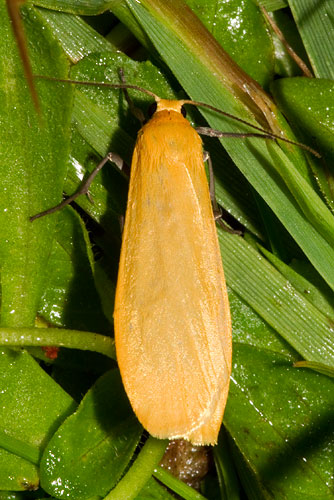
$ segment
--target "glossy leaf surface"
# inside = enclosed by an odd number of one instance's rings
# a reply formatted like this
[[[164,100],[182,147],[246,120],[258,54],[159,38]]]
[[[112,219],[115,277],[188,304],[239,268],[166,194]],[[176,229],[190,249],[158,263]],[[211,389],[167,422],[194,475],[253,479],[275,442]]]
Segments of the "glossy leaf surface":
[[[41,462],[41,484],[44,489],[58,498],[88,499],[95,495],[104,495],[115,485],[128,463],[139,440],[142,430],[140,425],[133,414],[122,387],[118,371],[114,370],[105,374],[86,395],[76,413],[69,417],[59,429],[47,446]]]

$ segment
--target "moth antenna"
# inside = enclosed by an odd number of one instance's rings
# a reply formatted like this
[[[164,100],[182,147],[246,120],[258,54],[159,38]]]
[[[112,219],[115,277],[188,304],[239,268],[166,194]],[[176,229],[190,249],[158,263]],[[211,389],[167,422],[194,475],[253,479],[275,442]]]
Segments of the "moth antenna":
[[[207,108],[240,123],[244,124],[254,129],[259,131],[267,138],[276,139],[301,148],[311,153],[316,157],[321,158],[321,155],[314,149],[302,143],[288,139],[279,135],[266,130],[238,117],[213,106],[199,101],[186,100],[182,100],[183,104],[188,104]],[[153,98],[157,103],[160,99],[160,97],[148,90],[138,86],[124,83],[118,84],[113,84],[105,82],[85,81],[69,79],[62,79],[41,75],[34,75],[34,78],[65,83],[99,87],[105,87],[117,89],[131,89],[139,91]]]
[[[318,158],[321,158],[321,156],[317,151],[310,147],[302,143],[288,139],[272,132],[268,131],[249,122],[229,113],[222,110],[206,103],[196,101],[188,100],[183,100],[183,103],[207,108],[240,123],[244,124],[254,129],[259,131],[263,134],[264,138],[270,138],[279,140],[299,147],[311,153]],[[260,138],[260,135],[256,136]]]
[[[131,89],[139,91],[148,95],[154,98],[157,102],[161,99],[157,95],[150,91],[141,87],[135,85],[127,84],[113,84],[105,82],[85,81],[69,79],[63,79],[42,75],[34,75],[34,78],[41,79],[58,82],[62,83],[66,83],[82,85],[100,87],[105,87],[117,89]]]

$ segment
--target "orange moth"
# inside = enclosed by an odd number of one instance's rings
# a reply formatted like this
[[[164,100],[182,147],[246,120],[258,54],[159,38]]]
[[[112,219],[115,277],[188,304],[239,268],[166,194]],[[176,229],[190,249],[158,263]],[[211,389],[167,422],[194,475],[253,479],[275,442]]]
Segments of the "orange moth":
[[[157,109],[150,121],[139,130],[132,160],[130,182],[116,293],[114,316],[116,354],[124,386],[134,411],[145,429],[158,438],[183,438],[197,445],[216,444],[227,398],[231,369],[232,343],[229,305],[208,184],[205,171],[201,138],[182,114],[182,104],[202,105],[236,119],[242,121],[209,105],[186,100],[164,100],[149,91],[134,85],[120,84],[104,84],[40,77],[52,80],[89,85],[105,85],[112,88],[135,89],[156,98]],[[119,157],[111,152],[92,172],[80,190],[57,206],[31,217],[31,221],[60,209],[87,191],[96,174],[108,160],[119,164]],[[216,136],[220,132],[202,129],[204,134]]]
[[[231,369],[232,343],[229,305],[210,196],[204,165],[202,143],[199,135],[182,114],[182,104],[201,105],[247,125],[258,131],[251,133],[224,133],[203,127],[199,129],[202,134],[217,137],[225,136],[259,137],[282,141],[299,146],[317,156],[317,152],[306,146],[264,130],[207,104],[185,100],[164,100],[149,91],[134,85],[90,82],[39,77],[57,81],[89,85],[104,85],[112,88],[135,89],[156,98],[157,109],[150,121],[139,130],[132,161],[130,182],[116,294],[114,317],[117,358],[124,386],[134,411],[141,423],[154,437],[174,439],[183,438],[197,445],[216,444],[227,399]],[[57,206],[33,216],[30,221],[53,212],[73,201],[80,194],[87,193],[89,186],[97,173],[108,160],[119,163],[119,156],[110,153],[92,172],[80,190]]]
[[[150,121],[139,131],[131,166],[131,174],[114,310],[115,336],[117,358],[124,386],[134,411],[144,428],[158,438],[184,438],[198,445],[216,443],[227,399],[231,369],[232,344],[230,311],[212,207],[204,166],[202,142],[198,134],[181,114],[182,105],[187,101],[162,100],[156,97],[157,109]]]

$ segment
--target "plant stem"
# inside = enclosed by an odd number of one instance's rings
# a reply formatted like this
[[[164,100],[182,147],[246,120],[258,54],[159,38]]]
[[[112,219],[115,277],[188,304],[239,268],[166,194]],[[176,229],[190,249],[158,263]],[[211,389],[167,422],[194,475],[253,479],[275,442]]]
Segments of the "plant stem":
[[[35,465],[38,465],[40,458],[40,450],[32,445],[15,438],[0,430],[0,447],[7,451],[16,455],[30,462]]]
[[[149,437],[132,466],[116,486],[103,500],[130,500],[135,499],[140,491],[152,475],[154,470],[162,458],[166,448],[168,441]]]
[[[187,500],[207,500],[204,496],[180,480],[175,477],[170,473],[163,468],[159,467],[154,471],[153,476],[160,481],[166,486],[173,491],[183,498]]]
[[[75,349],[95,351],[105,355],[113,359],[116,359],[114,340],[112,338],[91,332],[53,328],[0,328],[0,345],[4,346],[13,347],[50,346],[65,347]]]

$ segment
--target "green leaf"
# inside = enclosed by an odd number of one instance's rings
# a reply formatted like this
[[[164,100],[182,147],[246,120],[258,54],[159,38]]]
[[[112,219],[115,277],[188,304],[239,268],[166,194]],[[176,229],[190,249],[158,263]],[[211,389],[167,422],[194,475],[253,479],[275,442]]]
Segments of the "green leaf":
[[[43,272],[48,260],[52,243],[55,220],[46,220],[34,225],[30,223],[29,216],[58,201],[61,195],[69,147],[69,133],[71,102],[71,89],[61,89],[52,96],[40,92],[42,115],[38,117],[32,103],[24,78],[21,63],[8,19],[5,5],[2,1],[0,5],[1,24],[0,43],[2,55],[2,69],[0,78],[1,120],[1,146],[0,150],[2,194],[0,204],[0,220],[2,235],[0,245],[2,300],[1,325],[13,326],[34,324],[39,299],[45,284]],[[1,357],[1,429],[11,441],[10,449],[14,454],[1,449],[0,489],[17,490],[35,489],[38,485],[38,470],[36,466],[23,460],[20,456],[28,457],[27,446],[33,446],[40,453],[53,426],[57,424],[69,410],[71,400],[38,366],[26,353],[22,354],[3,350]],[[32,65],[35,72],[52,71],[60,77],[67,77],[68,64],[54,42],[50,33],[43,25],[33,9],[23,9]]]
[[[0,491],[0,500],[34,500],[32,499],[46,500],[45,496],[41,497],[39,493],[33,492],[26,492],[4,491]],[[48,498],[48,500],[56,500],[54,499]]]
[[[270,325],[298,352],[307,360],[312,361],[324,362],[332,366],[334,363],[332,326],[327,317],[312,305],[305,296],[297,292],[287,280],[278,272],[257,252],[240,237],[218,230],[218,233],[226,276],[228,285],[256,311]]]
[[[334,377],[334,368],[324,364],[306,361],[301,361],[294,363],[294,367],[299,368],[306,368],[311,369],[317,372],[332,378]]]
[[[334,125],[333,127],[334,119],[333,111],[334,105],[334,84],[332,80],[316,79],[300,78],[279,79],[272,84],[271,88],[275,98],[284,112],[291,122],[297,124],[303,138],[321,152],[323,157],[322,160],[310,159],[315,178],[331,209],[334,210],[334,180],[333,175],[332,160],[334,152]]]
[[[132,411],[123,389],[118,371],[113,370],[101,377],[83,399],[76,413],[70,416],[57,431],[48,444],[44,452],[41,463],[41,485],[49,493],[59,498],[67,498],[84,500],[96,495],[103,496],[116,484],[130,460],[138,443],[142,430]]]
[[[273,78],[274,68],[273,45],[262,14],[260,10],[252,0],[245,0],[243,3],[238,0],[232,0],[227,3],[223,0],[218,0],[214,2],[199,2],[196,0],[186,0],[187,4],[195,13],[214,37],[240,67],[265,88]]]
[[[310,61],[314,70],[316,77],[333,79],[334,75],[334,32],[331,0],[324,0],[320,2],[317,0],[287,0],[289,4],[305,46]]]
[[[150,479],[154,471],[161,460],[166,448],[168,441],[149,437],[139,453],[134,463],[114,489],[103,499],[106,500],[131,500],[135,498]]]
[[[287,0],[258,0],[258,4],[266,8],[267,12],[268,11],[274,12],[273,11],[285,8],[287,5]]]
[[[39,482],[39,471],[37,466],[14,454],[1,448],[0,450],[0,462],[1,466],[0,483],[0,487],[5,490],[14,490],[12,491],[20,490],[24,491],[38,488]]]
[[[47,23],[55,37],[63,48],[67,55],[73,63],[77,62],[83,57],[93,52],[98,52],[110,50],[113,51],[115,50],[107,40],[86,23],[83,19],[78,16],[66,14],[62,12],[57,12],[45,9],[38,9],[39,14]],[[57,2],[57,8],[59,8],[59,2]],[[50,76],[54,76],[52,73]],[[37,5],[38,3],[33,2]]]
[[[183,498],[187,500],[206,500],[200,493],[198,493],[192,488],[175,477],[170,473],[162,467],[158,467],[154,472],[154,477],[160,481],[164,484],[170,489]]]
[[[137,496],[135,500],[173,500],[176,498],[172,494],[168,492],[168,490],[161,485],[152,477],[145,485]]]
[[[218,443],[213,449],[214,455],[214,459],[218,477],[220,489],[221,497],[222,500],[240,500],[240,490],[239,483],[233,463],[231,459],[232,458],[228,444],[227,434],[224,428],[221,428]]]
[[[45,277],[42,272],[47,263],[52,243],[55,222],[55,218],[46,218],[33,224],[29,221],[29,217],[58,202],[61,196],[69,149],[69,132],[71,103],[69,87],[59,89],[51,94],[39,89],[42,112],[42,116],[38,117],[32,103],[23,75],[21,64],[8,20],[3,0],[0,7],[1,20],[0,47],[3,58],[0,80],[1,118],[0,181],[2,188],[0,212],[0,223],[2,230],[2,235],[0,247],[2,291],[2,324],[9,326],[28,326],[34,323],[38,302],[45,283]],[[30,42],[30,55],[34,73],[52,72],[57,77],[66,77],[68,65],[47,29],[45,29],[34,10],[24,10],[27,35]]]
[[[259,314],[251,307],[246,303],[250,297],[241,298],[229,285],[228,292],[231,315],[233,319],[232,325],[233,331],[233,338],[236,342],[256,347],[260,349],[265,349],[288,356],[293,360],[297,358],[296,352]],[[228,263],[225,267],[227,271],[226,276],[229,279]],[[249,276],[245,276],[245,281],[249,279]],[[243,257],[240,253],[239,257]]]
[[[72,412],[75,407],[75,403],[39,366],[26,352],[17,352],[2,348],[0,359],[0,374],[1,400],[0,411],[1,433],[11,439],[10,453],[2,448],[10,443],[0,439],[0,489],[5,490],[24,490],[38,487],[39,479],[38,470],[36,466],[47,441],[66,416]],[[28,455],[26,451],[30,448],[36,452]],[[19,457],[24,457],[28,462]]]
[[[95,331],[102,333],[111,329],[110,325],[103,314],[100,299],[95,287],[91,258],[87,253],[87,243],[90,252],[90,245],[87,241],[86,229],[77,213],[68,207],[59,214],[54,243],[46,273],[48,284],[42,296],[39,312],[42,316],[56,326]]]
[[[14,454],[18,453],[20,457],[35,465],[38,465],[40,456],[39,450],[35,447],[27,443],[21,441],[15,437],[8,435],[6,431],[0,430],[0,439],[1,447],[8,452]],[[11,457],[12,459],[19,457]]]
[[[285,39],[299,57],[307,64],[308,59],[301,39],[295,24],[288,11],[283,10],[279,10],[271,15],[275,23],[282,32]],[[275,72],[282,77],[288,77],[299,76],[302,74],[302,70],[292,58],[290,54],[287,52],[286,48],[271,28],[269,28],[272,32],[273,42],[275,50]]]
[[[332,497],[334,484],[331,472],[333,465],[334,428],[331,414],[334,402],[333,384],[329,378],[305,370],[301,371],[292,368],[289,358],[281,355],[244,345],[234,344],[233,369],[229,396],[224,418],[225,425],[239,451],[243,458],[245,470],[241,473],[253,476],[252,487],[259,492],[257,498],[288,498],[301,499],[305,498],[324,499]],[[250,486],[244,483],[244,487],[249,490]]]
[[[114,0],[96,0],[92,1],[88,0],[37,0],[34,4],[54,10],[59,10],[65,12],[88,16],[91,15],[97,15],[107,10]]]
[[[286,155],[278,148],[271,148],[272,145],[268,145],[272,153],[275,160],[276,167],[293,193],[296,201],[304,214],[310,222],[330,245],[334,246],[334,217],[318,194],[295,168]]]
[[[326,315],[334,322],[334,310],[333,306],[334,302],[334,295],[332,291],[328,289],[323,291],[299,274],[291,267],[287,265],[275,256],[260,246],[262,252],[273,265],[283,274],[301,295],[306,295],[309,302],[319,309],[322,313]]]

